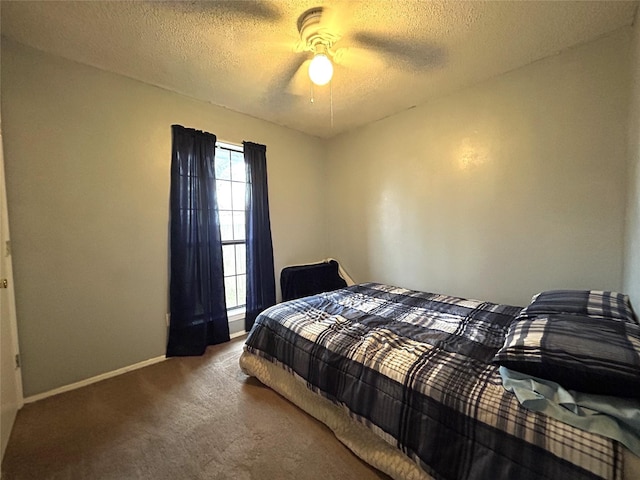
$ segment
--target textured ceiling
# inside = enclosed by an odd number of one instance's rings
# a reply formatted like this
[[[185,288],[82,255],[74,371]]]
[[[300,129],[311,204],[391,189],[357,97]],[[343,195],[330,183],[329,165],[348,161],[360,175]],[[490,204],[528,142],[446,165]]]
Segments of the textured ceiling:
[[[632,24],[638,3],[605,1],[558,2],[481,2],[368,0],[363,2],[310,0],[240,1],[127,2],[97,1],[73,2],[1,1],[2,34],[21,43],[86,64],[92,65],[240,112],[321,137],[328,137],[404,110],[433,98],[497,75]],[[301,13],[315,6],[325,6],[324,22],[341,37],[332,85],[314,88],[314,103],[310,102],[310,83],[300,66],[309,55],[294,51],[299,37],[296,23]]]

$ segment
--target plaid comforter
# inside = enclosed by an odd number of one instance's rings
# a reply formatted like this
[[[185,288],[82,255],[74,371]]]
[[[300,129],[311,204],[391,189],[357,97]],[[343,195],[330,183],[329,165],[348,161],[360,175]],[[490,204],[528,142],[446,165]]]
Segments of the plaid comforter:
[[[306,383],[309,388],[348,410],[351,417],[367,426],[389,443],[399,448],[436,479],[512,480],[565,479],[619,479],[622,475],[622,449],[617,443],[600,436],[579,430],[548,417],[522,408],[513,394],[503,389],[497,366],[489,363],[502,344],[508,327],[521,308],[415,291],[369,283],[272,306],[259,316],[246,342],[247,351],[279,364]]]

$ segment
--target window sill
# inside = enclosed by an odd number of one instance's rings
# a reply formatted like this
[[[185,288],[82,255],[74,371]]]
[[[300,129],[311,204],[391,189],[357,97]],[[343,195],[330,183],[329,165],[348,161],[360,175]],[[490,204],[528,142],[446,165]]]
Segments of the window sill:
[[[244,320],[245,316],[245,307],[230,309],[227,311],[228,317],[229,330],[231,338],[234,338],[246,334],[245,329],[245,324]]]
[[[246,311],[244,307],[239,307],[241,308],[234,308],[227,310],[228,321],[230,322],[244,319]]]

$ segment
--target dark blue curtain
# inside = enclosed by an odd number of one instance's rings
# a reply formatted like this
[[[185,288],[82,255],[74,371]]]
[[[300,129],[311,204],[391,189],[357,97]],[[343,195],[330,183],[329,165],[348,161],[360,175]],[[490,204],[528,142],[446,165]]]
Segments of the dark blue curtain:
[[[229,341],[229,331],[224,292],[222,248],[216,198],[216,189],[214,163],[216,135],[172,125],[172,152],[170,206],[170,266],[170,323],[167,356],[202,355],[208,345]]]
[[[245,327],[246,331],[250,330],[258,314],[266,308],[276,304],[274,264],[269,211],[267,180],[266,146],[249,142],[243,142],[247,176],[246,213],[246,268],[247,274]]]

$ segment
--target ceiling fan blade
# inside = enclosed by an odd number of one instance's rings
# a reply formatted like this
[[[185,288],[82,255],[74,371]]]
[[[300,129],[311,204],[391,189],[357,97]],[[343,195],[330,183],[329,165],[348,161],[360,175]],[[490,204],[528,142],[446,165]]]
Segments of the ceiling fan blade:
[[[286,89],[287,93],[299,96],[308,96],[311,88],[310,83],[311,81],[308,74],[309,65],[311,61],[310,59],[305,59],[299,66],[291,77]]]
[[[381,56],[376,52],[370,49],[359,47],[350,46],[348,47],[342,47],[337,49],[333,57],[335,64],[346,68],[360,70],[379,69],[384,67],[384,62]]]
[[[231,0],[219,0],[217,1],[185,1],[171,2],[159,1],[155,2],[163,8],[170,9],[183,14],[233,15],[246,17],[266,21],[279,21],[284,15],[272,3],[268,4],[252,0],[235,1]]]
[[[300,40],[294,38],[290,40],[283,39],[273,40],[268,40],[261,43],[261,47],[266,51],[275,54],[279,54],[300,53],[304,50],[298,46]]]
[[[296,78],[300,70],[304,71],[303,67],[308,60],[308,56],[299,54],[292,56],[291,60],[282,68],[276,78],[271,82],[266,90],[265,99],[267,106],[271,109],[278,111],[285,111],[289,109],[291,105],[298,101],[298,94],[295,93],[298,86],[299,78],[294,84],[294,78]],[[303,96],[308,93],[302,92]]]
[[[410,41],[390,38],[366,32],[356,32],[351,37],[354,41],[367,48],[376,50],[384,56],[388,63],[399,68],[410,68],[418,70],[438,68],[446,64],[447,58],[447,53],[444,48],[430,42],[420,41]]]
[[[204,2],[204,4],[216,9],[223,10],[236,14],[257,19],[269,21],[279,21],[282,17],[282,13],[277,9],[273,3],[260,2],[253,0],[244,0],[240,1],[236,0],[218,0],[214,2]]]

